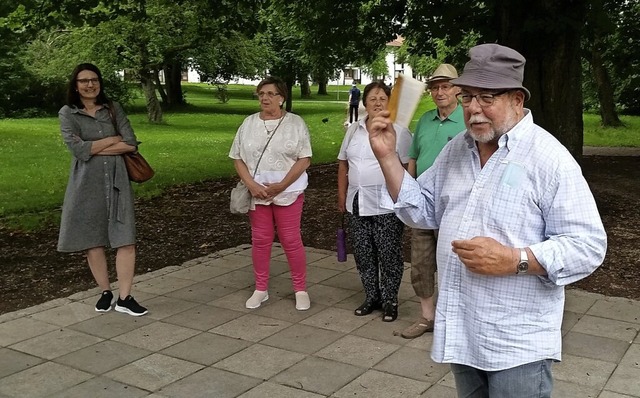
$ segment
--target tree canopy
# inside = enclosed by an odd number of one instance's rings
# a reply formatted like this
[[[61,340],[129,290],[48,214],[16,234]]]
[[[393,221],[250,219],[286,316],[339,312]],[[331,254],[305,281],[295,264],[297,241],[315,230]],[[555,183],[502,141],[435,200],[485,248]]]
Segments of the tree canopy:
[[[26,0],[17,5],[4,3],[0,7],[1,50],[7,55],[0,60],[0,93],[0,111],[6,115],[17,97],[35,99],[34,106],[47,108],[34,94],[44,90],[52,96],[47,100],[53,104],[69,66],[81,60],[94,62],[114,77],[116,70],[124,70],[127,77],[140,83],[146,98],[149,120],[162,122],[162,108],[182,104],[181,74],[186,65],[193,65],[207,81],[227,81],[233,77],[262,77],[267,71],[285,78],[291,90],[297,81],[307,96],[310,77],[323,86],[340,69],[353,64],[374,66],[388,42],[400,34],[407,40],[397,54],[420,75],[427,76],[439,62],[450,62],[462,70],[468,48],[477,42],[495,42],[517,49],[527,60],[524,85],[533,93],[527,105],[534,113],[536,122],[555,135],[577,156],[581,153],[582,139],[583,79],[597,79],[595,64],[601,66],[610,78],[610,106],[640,112],[637,44],[640,37],[639,2],[604,0],[532,0],[525,6],[506,0],[351,0],[337,2],[326,0],[89,0],[82,2],[67,0]],[[583,74],[585,53],[587,48],[593,73]],[[598,85],[598,95],[606,94],[606,85]],[[117,96],[125,93],[114,83]],[[291,94],[286,109],[292,109]],[[165,80],[160,82],[161,70]]]

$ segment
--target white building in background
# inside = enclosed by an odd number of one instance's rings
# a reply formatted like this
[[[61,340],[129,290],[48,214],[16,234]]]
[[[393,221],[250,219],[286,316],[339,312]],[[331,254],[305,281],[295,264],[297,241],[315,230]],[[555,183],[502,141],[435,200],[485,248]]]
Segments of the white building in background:
[[[409,64],[397,63],[397,51],[402,44],[404,40],[401,36],[386,44],[386,53],[387,73],[382,79],[385,83],[389,84],[394,82],[396,77],[400,74],[405,74],[414,78],[412,69]],[[365,85],[372,82],[375,78],[364,73],[360,67],[353,65],[349,65],[342,70],[338,79],[329,81],[329,85],[350,85],[354,80],[361,85]],[[377,79],[381,79],[379,75]]]
[[[382,79],[386,84],[392,84],[399,74],[405,74],[414,78],[412,68],[407,64],[397,63],[397,51],[404,41],[401,36],[386,44],[386,54],[387,72]],[[356,65],[349,65],[341,70],[338,78],[334,80],[329,80],[329,85],[350,85],[354,80],[360,85],[365,85],[373,81],[375,77],[365,74],[360,67]],[[200,76],[196,70],[189,69],[183,72],[183,76],[182,80],[188,82],[201,82]],[[250,79],[239,78],[232,79],[231,83],[249,85],[257,85],[261,79]],[[163,75],[160,80],[163,81]],[[380,75],[376,78],[380,79]]]

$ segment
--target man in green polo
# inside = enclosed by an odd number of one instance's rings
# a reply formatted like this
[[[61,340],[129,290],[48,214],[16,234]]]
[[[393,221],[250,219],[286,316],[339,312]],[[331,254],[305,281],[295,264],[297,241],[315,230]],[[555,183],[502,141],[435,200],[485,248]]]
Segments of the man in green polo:
[[[456,95],[461,90],[451,84],[450,80],[459,77],[456,70],[451,64],[441,64],[427,80],[427,87],[437,108],[427,112],[421,117],[417,125],[409,152],[408,172],[415,178],[431,166],[443,147],[456,135],[465,130],[462,108],[458,103]],[[437,230],[412,229],[411,252],[411,281],[416,295],[420,297],[421,309],[421,317],[401,333],[402,337],[411,339],[433,330],[435,313],[435,282]]]

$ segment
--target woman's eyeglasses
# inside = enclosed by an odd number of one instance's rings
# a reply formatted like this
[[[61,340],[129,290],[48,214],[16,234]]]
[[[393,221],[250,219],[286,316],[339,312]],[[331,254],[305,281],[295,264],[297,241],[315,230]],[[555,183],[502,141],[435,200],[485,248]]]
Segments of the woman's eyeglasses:
[[[268,91],[270,92],[264,92],[262,91],[258,93],[258,97],[261,98],[265,96],[269,97],[267,98],[272,98],[276,96],[281,96],[279,95],[281,94]]]
[[[89,79],[78,79],[76,80],[78,84],[85,85],[89,85],[87,84],[91,83],[95,85],[99,84],[99,82],[100,82],[98,78],[91,78]]]

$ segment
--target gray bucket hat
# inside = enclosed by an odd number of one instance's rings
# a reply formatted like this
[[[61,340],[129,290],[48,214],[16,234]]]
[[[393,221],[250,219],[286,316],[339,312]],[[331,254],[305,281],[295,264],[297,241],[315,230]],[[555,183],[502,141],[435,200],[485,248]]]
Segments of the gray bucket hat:
[[[451,80],[451,83],[460,86],[464,86],[491,89],[521,89],[525,94],[525,101],[530,98],[530,91],[522,85],[524,74],[525,58],[518,52],[510,48],[496,44],[489,43],[472,47],[469,51],[470,60],[466,64],[462,74],[459,78]]]

